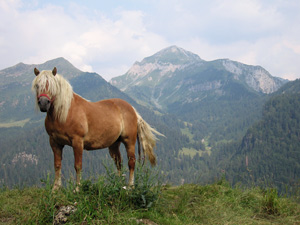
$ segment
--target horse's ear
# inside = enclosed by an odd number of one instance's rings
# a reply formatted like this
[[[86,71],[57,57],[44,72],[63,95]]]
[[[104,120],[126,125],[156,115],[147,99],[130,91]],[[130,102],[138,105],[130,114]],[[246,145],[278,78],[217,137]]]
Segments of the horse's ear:
[[[38,76],[40,72],[39,71],[37,68],[34,68],[34,73],[37,77]]]
[[[55,66],[53,70],[52,69],[52,74],[55,76],[57,73],[57,68]]]

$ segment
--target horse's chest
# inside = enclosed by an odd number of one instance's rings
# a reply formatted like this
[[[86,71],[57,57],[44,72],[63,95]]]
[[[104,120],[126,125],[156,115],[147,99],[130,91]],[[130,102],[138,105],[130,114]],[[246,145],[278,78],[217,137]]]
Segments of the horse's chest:
[[[45,126],[46,130],[49,136],[57,143],[59,143],[63,145],[71,145],[71,140],[70,135],[69,135],[67,130],[64,128],[60,126],[58,126],[54,124],[48,123],[46,121]]]
[[[49,129],[51,130],[47,130],[48,135],[54,140],[58,143],[65,145],[71,145],[71,141],[68,135],[64,133],[58,132],[54,129]]]

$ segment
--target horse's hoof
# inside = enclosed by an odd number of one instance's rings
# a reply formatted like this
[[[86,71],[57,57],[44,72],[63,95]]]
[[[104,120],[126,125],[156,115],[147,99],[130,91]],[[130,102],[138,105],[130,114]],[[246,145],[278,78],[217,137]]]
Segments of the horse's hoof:
[[[52,189],[52,193],[55,193],[59,191],[60,190],[60,186],[54,186]]]
[[[73,193],[79,193],[80,191],[80,190],[79,186],[75,186],[77,187],[73,190]]]
[[[134,189],[134,185],[127,185],[129,186],[124,186],[123,189],[126,190],[133,190]]]

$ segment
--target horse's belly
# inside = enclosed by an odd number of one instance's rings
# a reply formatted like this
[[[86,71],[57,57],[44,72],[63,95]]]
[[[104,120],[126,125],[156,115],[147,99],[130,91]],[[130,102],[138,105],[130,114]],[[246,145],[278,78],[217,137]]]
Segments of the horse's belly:
[[[114,143],[116,142],[119,137],[119,134],[111,134],[107,133],[105,134],[104,134],[96,136],[87,136],[84,140],[84,149],[89,150],[93,150],[105,148],[110,146]]]
[[[87,150],[93,150],[102,149],[108,147],[109,145],[99,143],[95,142],[85,142],[84,145],[84,149]]]

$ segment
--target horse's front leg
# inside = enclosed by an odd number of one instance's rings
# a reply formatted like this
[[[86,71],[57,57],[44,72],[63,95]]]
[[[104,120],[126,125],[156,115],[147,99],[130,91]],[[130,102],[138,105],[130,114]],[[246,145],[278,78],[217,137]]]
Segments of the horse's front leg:
[[[62,151],[64,146],[57,144],[50,136],[50,145],[52,149],[54,156],[54,162],[55,174],[55,178],[54,185],[52,191],[54,191],[58,190],[61,186],[61,167],[62,155]]]
[[[76,172],[76,187],[75,191],[78,192],[79,192],[80,181],[81,179],[82,162],[83,146],[83,142],[82,138],[75,138],[77,139],[73,139],[72,144],[74,155],[74,165]]]

